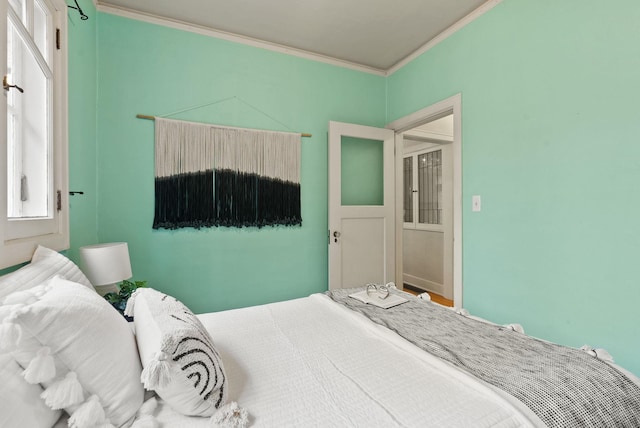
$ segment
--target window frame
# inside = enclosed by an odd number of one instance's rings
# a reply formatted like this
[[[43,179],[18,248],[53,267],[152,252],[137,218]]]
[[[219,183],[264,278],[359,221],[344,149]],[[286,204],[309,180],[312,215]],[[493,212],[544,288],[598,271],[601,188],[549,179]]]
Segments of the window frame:
[[[441,150],[443,158],[445,154],[444,148],[444,144],[436,143],[425,143],[413,147],[403,153],[403,159],[412,158],[412,183],[411,190],[413,193],[412,203],[413,209],[413,222],[404,222],[403,216],[403,229],[410,230],[419,230],[437,232],[444,232],[444,224],[431,224],[419,222],[419,184],[418,156],[431,152]],[[403,182],[403,201],[404,197],[405,186]]]
[[[33,13],[33,3],[48,4],[52,9],[52,25],[50,37],[53,44],[48,54],[54,75],[52,83],[52,97],[51,126],[48,130],[51,134],[52,142],[49,162],[52,168],[52,186],[50,196],[53,200],[52,218],[46,219],[8,219],[8,205],[8,174],[7,113],[7,98],[4,90],[5,98],[0,101],[0,134],[5,142],[0,149],[0,269],[16,265],[30,260],[36,245],[43,245],[58,251],[68,249],[70,243],[68,197],[68,72],[67,35],[67,4],[61,0],[28,0],[27,13]],[[0,12],[4,15],[0,27],[0,72],[7,76],[7,39],[9,2],[0,2]],[[17,228],[22,229],[18,234],[26,236],[15,237]],[[56,39],[60,44],[60,49],[56,49]],[[28,16],[26,21],[33,20],[33,16]],[[43,222],[51,223],[43,226]]]

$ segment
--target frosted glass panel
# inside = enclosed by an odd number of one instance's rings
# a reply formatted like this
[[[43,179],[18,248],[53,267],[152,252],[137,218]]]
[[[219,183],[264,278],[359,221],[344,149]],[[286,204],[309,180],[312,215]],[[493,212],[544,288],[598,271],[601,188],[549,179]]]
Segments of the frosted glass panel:
[[[341,202],[342,206],[355,205],[359,206],[366,205],[373,205],[380,206],[384,204],[383,171],[383,141],[363,139],[343,136],[341,143]]]

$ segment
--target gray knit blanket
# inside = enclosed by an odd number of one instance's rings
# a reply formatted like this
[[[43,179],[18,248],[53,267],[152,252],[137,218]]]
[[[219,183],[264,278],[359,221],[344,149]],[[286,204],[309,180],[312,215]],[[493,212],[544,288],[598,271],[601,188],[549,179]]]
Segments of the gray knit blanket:
[[[387,310],[366,304],[347,296],[358,289],[327,291],[328,296],[337,302],[364,315],[374,322],[388,328],[422,349],[446,361],[484,381],[501,389],[522,402],[529,408],[549,427],[640,427],[640,387],[622,373],[607,363],[583,351],[539,340],[503,327],[477,321],[424,300],[403,294],[410,301]]]

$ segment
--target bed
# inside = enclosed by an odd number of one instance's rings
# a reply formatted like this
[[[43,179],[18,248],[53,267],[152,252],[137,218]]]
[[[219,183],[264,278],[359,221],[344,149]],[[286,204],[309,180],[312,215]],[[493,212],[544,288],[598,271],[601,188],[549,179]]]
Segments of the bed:
[[[187,410],[161,387],[167,354],[158,351],[160,340],[148,317],[156,316],[157,324],[168,326],[189,311],[185,308],[167,315],[165,304],[182,305],[169,296],[149,289],[133,300],[129,312],[135,314],[133,323],[120,322],[120,315],[92,296],[93,292],[72,267],[59,268],[60,255],[46,254],[58,261],[29,283],[33,284],[47,278],[49,284],[16,292],[16,280],[0,278],[0,319],[7,325],[22,322],[21,342],[36,327],[29,327],[29,314],[38,310],[16,310],[14,305],[64,307],[50,323],[63,323],[70,306],[91,307],[91,314],[64,337],[74,335],[81,324],[89,326],[100,312],[106,315],[95,327],[102,339],[92,347],[106,345],[112,354],[87,351],[78,367],[72,367],[78,352],[88,347],[83,343],[66,357],[68,344],[58,347],[59,337],[47,345],[48,353],[54,354],[59,379],[77,378],[84,385],[83,401],[52,414],[40,426],[67,426],[200,427],[221,426],[288,427],[463,427],[640,426],[640,381],[635,376],[612,364],[600,350],[575,350],[525,336],[512,326],[498,326],[398,291],[408,302],[385,311],[347,297],[352,290],[318,294],[299,299],[248,308],[196,315],[189,325],[212,339],[221,370],[211,390],[221,401],[236,404],[236,414],[242,411],[244,420],[214,419],[221,411]],[[128,387],[119,386],[117,393],[99,393],[103,386],[90,384],[99,373],[111,382],[129,379],[135,390],[130,396],[121,396]],[[494,335],[502,336],[479,353],[474,339],[457,340],[454,332],[468,327],[476,338]],[[548,355],[557,348],[562,357],[537,356],[527,367],[500,366],[501,360],[526,361],[541,348]],[[17,412],[2,401],[11,399],[3,385],[4,392],[0,397],[0,426],[17,426],[5,415]],[[104,410],[81,419],[78,407],[89,407],[89,394]],[[584,373],[571,394],[562,389],[559,397],[552,397],[560,384],[569,384],[579,371]],[[513,388],[523,384],[536,397],[541,395],[544,408]],[[451,335],[453,342],[470,344],[471,356],[462,355],[465,351],[445,343]],[[152,385],[158,395],[148,392],[142,397],[140,378]],[[34,350],[30,356],[15,359],[25,369],[38,353]],[[533,379],[548,366],[554,366],[549,379]],[[46,392],[54,383],[51,379],[36,386]],[[8,329],[0,330],[0,342],[6,342]],[[88,361],[103,369],[85,369]],[[3,285],[19,295],[2,293]],[[159,368],[154,381],[149,368]],[[58,335],[62,326],[50,326]],[[222,385],[224,373],[224,393],[214,387]],[[124,355],[129,347],[136,356]],[[135,337],[122,343],[122,336]],[[180,323],[169,330],[181,330]],[[42,354],[42,342],[35,348]],[[177,373],[165,372],[167,379]],[[5,359],[10,352],[3,346]],[[131,406],[123,415],[118,411]],[[485,365],[497,363],[497,369]],[[60,274],[71,281],[58,279]]]

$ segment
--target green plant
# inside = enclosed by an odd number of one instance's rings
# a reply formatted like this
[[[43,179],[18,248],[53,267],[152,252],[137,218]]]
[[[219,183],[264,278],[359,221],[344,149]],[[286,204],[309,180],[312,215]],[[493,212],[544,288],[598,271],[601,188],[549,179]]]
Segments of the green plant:
[[[147,285],[147,281],[138,281],[132,282],[127,280],[123,280],[119,285],[119,293],[112,292],[105,294],[104,297],[108,302],[124,316],[124,312],[128,300],[136,289],[146,287]],[[125,316],[128,320],[130,318]]]

